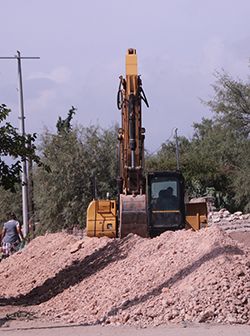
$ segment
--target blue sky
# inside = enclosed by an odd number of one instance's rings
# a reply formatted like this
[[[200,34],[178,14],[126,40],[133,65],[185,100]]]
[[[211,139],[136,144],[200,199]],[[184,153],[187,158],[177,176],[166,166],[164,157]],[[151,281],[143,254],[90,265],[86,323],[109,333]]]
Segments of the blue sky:
[[[213,72],[223,68],[235,77],[247,79],[249,74],[250,40],[250,0],[212,0],[208,1],[194,0],[136,0],[121,1],[117,0],[70,0],[42,0],[0,0],[1,11],[0,48],[0,56],[14,56],[19,49],[23,56],[41,56],[40,60],[22,61],[26,122],[27,131],[41,133],[45,127],[54,130],[58,116],[64,117],[72,104],[78,109],[74,122],[87,126],[98,123],[105,128],[120,121],[120,113],[116,107],[116,99],[119,77],[125,70],[125,56],[127,49],[132,47],[137,49],[139,65],[139,72],[142,76],[143,86],[151,108],[143,110],[143,124],[146,129],[146,147],[152,152],[171,136],[173,128],[177,127],[180,135],[192,136],[192,123],[212,115],[207,108],[201,104],[199,98],[208,99],[213,95],[211,85],[214,81]],[[11,120],[18,125],[17,65],[15,60],[0,60],[0,102],[8,105],[12,110]]]

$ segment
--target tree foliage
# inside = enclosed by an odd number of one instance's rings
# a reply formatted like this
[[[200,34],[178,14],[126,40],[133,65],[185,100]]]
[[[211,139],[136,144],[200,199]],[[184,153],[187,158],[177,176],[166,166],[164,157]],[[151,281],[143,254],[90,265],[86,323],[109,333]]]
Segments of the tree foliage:
[[[239,79],[235,80],[223,71],[222,73],[216,73],[216,82],[213,86],[215,92],[213,99],[206,103],[212,110],[215,114],[214,121],[214,127],[218,127],[221,139],[217,144],[216,148],[219,155],[217,159],[220,163],[222,173],[227,178],[228,182],[224,189],[227,195],[227,204],[235,209],[239,208],[246,211],[250,211],[250,160],[250,139],[249,135],[250,129],[250,84],[249,79],[244,82]]]
[[[239,135],[247,138],[249,136],[250,128],[250,86],[249,81],[244,82],[240,79],[236,80],[231,77],[231,76],[224,71],[222,72],[216,72],[216,82],[212,86],[214,90],[214,98],[204,103],[216,114],[216,120],[221,122],[224,127],[228,127]]]
[[[68,114],[67,118],[63,120],[61,117],[59,117],[56,125],[58,134],[67,133],[71,131],[72,129],[71,120],[72,122],[73,116],[76,112],[76,108],[73,106],[72,106],[68,113]]]
[[[86,209],[93,196],[93,181],[95,176],[97,184],[98,197],[105,197],[107,191],[114,195],[116,186],[116,160],[115,156],[116,138],[116,129],[104,130],[97,126],[71,128],[71,125],[66,132],[59,131],[57,135],[46,132],[42,138],[41,149],[41,153],[42,162],[50,167],[50,173],[38,168],[35,173],[34,180],[36,212],[37,217],[42,224],[43,230],[56,231],[63,228],[69,228],[76,225],[85,226]]]
[[[15,185],[15,192],[11,192],[10,190],[7,190],[2,187],[0,187],[0,224],[5,222],[9,220],[8,215],[9,213],[14,212],[17,217],[19,221],[21,221],[22,215],[22,199],[21,186],[22,185],[19,184]]]
[[[184,137],[179,138],[180,148],[180,157],[181,169],[185,177],[187,190],[190,197],[202,196],[212,191],[217,201],[217,206],[222,207],[226,207],[232,211],[238,209],[248,211],[250,210],[250,141],[249,137],[250,113],[250,83],[234,80],[224,72],[216,74],[216,82],[213,86],[214,90],[214,98],[204,103],[210,107],[213,113],[213,118],[209,119],[203,119],[201,123],[194,123],[194,132],[192,138],[188,139]],[[147,157],[147,169],[152,170],[166,169],[170,170],[175,169],[176,165],[175,154],[175,143],[170,141],[163,144],[160,151],[152,157]]]
[[[34,142],[36,138],[36,134],[28,134],[25,136],[20,135],[14,127],[8,122],[6,120],[11,110],[7,108],[5,104],[1,104],[0,107],[0,168],[0,186],[6,189],[11,189],[13,192],[15,189],[15,184],[20,182],[21,162],[22,158],[30,158],[38,163],[39,163],[39,157],[35,153],[36,148]],[[7,158],[11,158],[11,163],[6,163]]]

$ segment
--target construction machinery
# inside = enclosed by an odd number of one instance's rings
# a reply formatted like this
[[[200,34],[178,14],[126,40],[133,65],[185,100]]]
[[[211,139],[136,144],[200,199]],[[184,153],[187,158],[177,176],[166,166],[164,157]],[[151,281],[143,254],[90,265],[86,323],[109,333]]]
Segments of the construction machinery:
[[[180,171],[172,171],[150,172],[145,177],[144,168],[144,149],[145,129],[142,125],[142,101],[148,108],[148,102],[142,87],[142,80],[138,74],[136,49],[129,49],[126,56],[126,78],[120,77],[120,82],[117,97],[117,105],[119,110],[121,110],[121,127],[118,132],[119,149],[118,160],[119,169],[118,184],[118,200],[100,199],[94,199],[89,205],[87,211],[87,235],[99,237],[103,236],[114,237],[124,237],[130,233],[134,233],[143,237],[154,237],[168,230],[176,230],[191,227],[196,230],[205,225],[206,225],[206,203],[184,204],[185,185],[183,176]]]

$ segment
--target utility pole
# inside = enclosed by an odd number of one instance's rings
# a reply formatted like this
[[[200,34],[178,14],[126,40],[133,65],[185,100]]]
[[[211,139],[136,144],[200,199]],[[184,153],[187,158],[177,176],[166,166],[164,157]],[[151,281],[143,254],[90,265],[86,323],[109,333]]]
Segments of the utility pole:
[[[176,127],[175,129],[175,133],[176,149],[176,162],[177,170],[180,170],[179,159],[179,148],[178,137],[177,133],[178,129]]]
[[[17,51],[17,55],[13,57],[0,57],[0,59],[15,59],[17,60],[18,70],[18,77],[19,99],[19,110],[20,108],[19,117],[20,122],[19,125],[19,131],[22,136],[26,136],[25,129],[25,124],[24,107],[23,88],[22,79],[21,60],[24,59],[40,59],[40,57],[21,57],[20,51]],[[24,235],[25,237],[29,233],[28,216],[28,192],[27,169],[27,161],[25,157],[21,157],[22,170],[21,174],[22,188],[22,207]]]
[[[28,173],[27,177],[28,195],[28,215],[29,227],[29,231],[31,228],[33,234],[34,232],[34,213],[33,190],[33,162],[32,158],[28,158]],[[31,140],[28,145],[29,147],[30,149],[31,147]]]

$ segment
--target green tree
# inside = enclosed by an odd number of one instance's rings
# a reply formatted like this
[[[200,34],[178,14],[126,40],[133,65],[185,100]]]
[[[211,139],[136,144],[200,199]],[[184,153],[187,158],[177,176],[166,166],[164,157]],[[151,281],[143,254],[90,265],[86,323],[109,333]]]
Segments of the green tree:
[[[234,196],[234,200],[237,206],[243,209],[247,212],[250,212],[250,142],[248,139],[240,148],[241,163],[237,165],[234,170],[231,181],[232,188],[235,192]]]
[[[93,178],[96,177],[98,194],[99,197],[105,197],[106,192],[110,191],[113,196],[115,192],[115,157],[116,135],[115,129],[107,130],[103,130],[98,127],[92,126],[87,128],[81,127],[74,128],[67,132],[59,132],[57,135],[46,132],[42,137],[41,149],[42,153],[41,157],[43,163],[49,166],[51,171],[49,173],[41,169],[37,169],[34,175],[35,203],[36,207],[36,214],[42,225],[42,230],[56,231],[65,228],[70,228],[75,225],[85,226],[86,211],[89,203],[93,197]]]
[[[6,189],[11,189],[13,192],[15,189],[15,184],[20,182],[21,162],[22,158],[30,158],[39,164],[39,157],[35,153],[36,147],[34,144],[36,138],[36,134],[28,134],[25,136],[19,135],[16,128],[15,128],[8,122],[6,120],[11,110],[7,108],[5,104],[1,104],[0,107],[0,168],[0,186]],[[7,158],[11,158],[11,163],[6,163]]]
[[[163,170],[175,170],[177,166],[176,151],[176,142],[172,140],[171,141],[167,141],[161,145],[161,148],[155,154],[151,155],[147,153],[145,157],[146,159],[146,171]],[[186,164],[187,159],[190,146],[190,141],[185,137],[182,136],[178,138],[180,157],[180,164],[182,171]]]
[[[214,90],[214,98],[204,103],[217,115],[215,117],[217,121],[220,121],[223,126],[229,128],[235,132],[239,135],[248,138],[250,130],[250,86],[249,79],[245,82],[239,79],[236,80],[224,71],[222,72],[216,72],[216,82],[212,86]]]
[[[199,124],[194,124],[195,132],[191,144],[187,169],[187,175],[190,188],[195,196],[201,196],[205,194],[208,188],[213,188],[219,196],[220,195],[217,206],[225,206],[229,208],[229,210],[233,210],[234,206],[233,198],[234,193],[231,187],[231,177],[238,159],[237,149],[240,144],[240,140],[228,129],[224,128],[215,121],[206,119],[205,119]]]
[[[72,122],[73,116],[76,112],[76,108],[73,106],[72,106],[68,113],[68,114],[67,118],[63,120],[61,117],[59,117],[56,125],[58,134],[67,133],[71,131],[72,129],[71,120]]]
[[[249,136],[250,114],[250,83],[247,81],[235,80],[224,72],[220,73],[216,72],[216,81],[213,86],[214,90],[214,97],[210,100],[204,103],[213,111],[213,118],[209,119],[203,119],[201,123],[194,123],[194,133],[191,139],[184,138],[180,138],[180,160],[181,168],[186,180],[186,189],[190,197],[197,197],[205,195],[208,190],[213,190],[217,196],[217,206],[222,207],[224,206],[233,211],[237,209],[248,211],[250,210],[250,140]],[[172,141],[164,143],[157,154],[147,158],[146,167],[150,170],[175,169],[175,143]]]
[[[243,81],[239,79],[235,79],[223,71],[222,73],[216,73],[216,81],[213,86],[215,94],[213,98],[206,103],[215,114],[214,118],[216,122],[226,134],[223,140],[223,155],[222,160],[224,164],[225,174],[229,180],[228,189],[230,189],[230,195],[229,200],[233,205],[234,208],[239,208],[246,211],[250,211],[250,177],[249,173],[250,169],[250,140],[249,136],[250,128],[250,84],[249,80]]]
[[[22,218],[22,201],[21,186],[22,185],[19,184],[15,185],[15,192],[11,192],[10,190],[7,190],[2,187],[0,187],[0,224],[5,222],[9,220],[8,215],[10,212],[14,212],[19,220]]]

